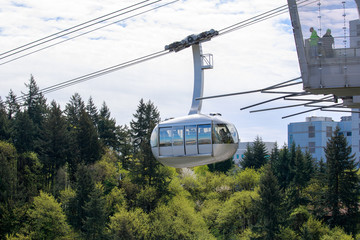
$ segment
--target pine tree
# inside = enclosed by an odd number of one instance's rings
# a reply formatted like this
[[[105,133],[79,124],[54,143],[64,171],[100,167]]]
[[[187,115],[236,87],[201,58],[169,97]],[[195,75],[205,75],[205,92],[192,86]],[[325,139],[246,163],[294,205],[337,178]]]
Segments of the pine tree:
[[[273,157],[272,158],[272,168],[274,172],[274,174],[277,178],[280,188],[285,192],[285,188],[289,186],[290,182],[290,164],[289,166],[290,158],[290,154],[289,149],[285,145],[280,151],[278,156],[277,158]]]
[[[109,147],[115,150],[119,150],[119,143],[118,139],[119,129],[116,125],[116,123],[115,119],[110,117],[110,111],[105,102],[104,102],[100,110],[100,113],[98,119],[98,128],[99,136],[103,145],[107,147]]]
[[[133,142],[135,149],[135,156],[139,159],[140,163],[135,171],[137,176],[137,181],[144,183],[142,184],[152,185],[157,171],[160,164],[155,158],[152,153],[150,145],[150,137],[153,129],[159,121],[159,113],[157,109],[151,101],[145,104],[142,98],[134,115],[133,115],[135,119],[131,121],[130,125]]]
[[[359,186],[359,179],[357,175],[357,164],[356,166],[354,155],[351,155],[351,147],[349,146],[345,137],[339,134],[340,129],[337,127],[332,137],[328,141],[325,149],[326,159],[326,177],[328,186],[325,197],[326,199],[326,206],[331,214],[329,221],[331,227],[340,226],[345,228],[349,232],[356,233],[356,225],[358,222],[359,213],[358,206],[358,200],[360,195]]]
[[[247,149],[244,155],[245,155],[244,159],[241,163],[242,167],[245,168],[249,168],[254,167],[252,168],[258,169],[260,168],[267,163],[268,159],[268,155],[265,144],[259,136],[257,136],[255,140],[251,146],[249,145],[248,144]]]
[[[10,137],[10,123],[8,118],[7,115],[5,104],[0,97],[0,140],[8,140]]]
[[[11,89],[9,93],[9,94],[6,98],[6,103],[5,101],[7,108],[7,115],[9,120],[13,118],[20,109],[20,105],[18,104],[16,95],[15,94]]]
[[[96,129],[88,114],[83,110],[80,116],[79,125],[79,129],[77,133],[77,139],[80,155],[80,161],[85,163],[86,164],[91,164],[100,159],[101,153],[101,148]]]
[[[80,151],[79,147],[78,136],[80,121],[81,112],[85,111],[85,105],[79,94],[75,93],[70,99],[70,102],[66,104],[65,111],[66,119],[67,121],[70,140],[69,141],[69,154],[68,159],[70,180],[73,181],[75,180],[75,174],[77,171],[77,165],[81,162]]]
[[[105,199],[103,198],[101,189],[96,187],[89,195],[89,200],[85,203],[84,207],[84,214],[85,216],[83,220],[83,234],[85,239],[94,240],[101,239],[105,239],[105,230],[107,217],[105,207]]]
[[[65,164],[69,155],[69,135],[67,127],[67,123],[65,117],[62,112],[59,105],[57,105],[55,101],[52,101],[50,110],[48,115],[44,123],[43,133],[41,137],[42,147],[42,151],[40,157],[43,164],[43,169],[46,177],[46,184],[54,188],[54,182],[56,175],[57,171]]]
[[[86,106],[86,110],[90,117],[93,122],[93,123],[96,127],[98,125],[99,117],[98,111],[96,106],[95,105],[91,96],[90,97]]]
[[[24,112],[18,111],[13,121],[13,132],[12,134],[13,142],[18,152],[21,153],[25,152],[32,151],[35,149],[35,142],[37,133],[36,130],[37,130],[35,125],[31,119],[30,119],[29,115],[26,110]]]
[[[279,226],[281,219],[281,195],[279,186],[277,180],[272,171],[270,166],[267,165],[263,174],[260,179],[259,190],[260,199],[258,203],[259,210],[260,216],[260,228],[265,234],[264,239],[268,239],[270,240],[275,239],[275,235],[279,232]]]

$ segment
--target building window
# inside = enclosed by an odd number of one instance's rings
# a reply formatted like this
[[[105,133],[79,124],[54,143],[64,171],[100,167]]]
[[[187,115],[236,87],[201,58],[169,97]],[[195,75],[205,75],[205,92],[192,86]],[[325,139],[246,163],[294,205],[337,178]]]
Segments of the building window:
[[[352,136],[352,132],[347,132],[347,136]]]
[[[309,152],[311,153],[315,153],[315,142],[309,142]]]
[[[315,136],[315,126],[309,126],[308,129],[308,137],[310,138],[314,138]]]
[[[327,126],[326,129],[326,137],[331,137],[332,135],[332,127],[331,126]]]
[[[360,24],[356,25],[357,32],[357,36],[360,36]]]

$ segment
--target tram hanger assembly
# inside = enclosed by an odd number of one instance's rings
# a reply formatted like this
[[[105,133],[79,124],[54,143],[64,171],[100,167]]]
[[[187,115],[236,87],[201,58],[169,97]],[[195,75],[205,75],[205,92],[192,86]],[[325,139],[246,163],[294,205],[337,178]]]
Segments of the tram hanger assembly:
[[[217,114],[213,114],[207,115],[201,114],[202,100],[197,99],[203,97],[204,75],[204,69],[213,69],[212,54],[202,55],[201,42],[208,41],[213,37],[218,35],[218,31],[212,29],[196,35],[190,35],[181,41],[174,42],[165,46],[165,50],[177,52],[186,48],[192,46],[194,67],[194,86],[192,104],[188,115],[163,121],[158,124],[154,129],[151,136],[151,147],[153,154],[158,161],[165,165],[178,168],[191,167],[219,162],[232,158],[238,147],[239,137],[236,129],[234,125],[224,120]]]

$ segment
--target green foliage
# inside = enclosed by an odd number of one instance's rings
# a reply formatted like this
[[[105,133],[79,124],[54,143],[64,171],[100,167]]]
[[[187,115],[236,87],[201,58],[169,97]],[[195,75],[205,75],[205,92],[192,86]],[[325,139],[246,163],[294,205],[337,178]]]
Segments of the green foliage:
[[[4,202],[15,195],[16,191],[17,183],[17,153],[15,147],[11,144],[1,141],[0,142],[0,167],[1,165],[0,172],[0,202]]]
[[[297,233],[293,230],[291,228],[287,227],[280,226],[280,228],[279,232],[276,236],[276,239],[283,240],[300,240],[300,238]]]
[[[303,239],[320,240],[322,236],[326,234],[329,230],[326,226],[325,226],[318,220],[312,217],[310,217],[306,223],[304,223],[300,230],[301,238]]]
[[[70,227],[66,222],[66,218],[63,212],[59,203],[57,203],[53,196],[49,195],[41,191],[39,196],[34,198],[33,208],[30,209],[28,214],[29,216],[29,224],[26,224],[25,228],[27,233],[31,239],[66,239],[66,238],[70,231]]]
[[[236,184],[238,189],[241,190],[253,190],[259,185],[260,179],[260,173],[254,169],[252,168],[246,168],[246,169],[240,172],[236,175]]]
[[[257,206],[259,210],[260,224],[260,229],[265,233],[264,239],[273,239],[278,232],[281,219],[282,210],[281,208],[282,202],[282,198],[279,187],[277,179],[274,175],[269,165],[265,167],[265,171],[261,177],[259,187],[259,194],[260,196],[258,201]]]
[[[234,163],[233,158],[231,158],[229,159],[224,161],[211,164],[208,165],[210,171],[213,172],[221,172],[225,173],[231,169],[233,167]]]
[[[227,239],[245,230],[245,229],[254,225],[254,220],[257,216],[254,214],[255,202],[259,201],[259,196],[257,192],[253,191],[240,191],[242,192],[237,192],[232,195],[229,200],[224,203],[220,210],[215,223],[217,232],[216,236],[223,236]]]
[[[150,225],[149,216],[140,209],[137,209],[128,211],[124,209],[119,209],[121,210],[117,212],[112,216],[110,217],[109,230],[110,239],[123,240],[150,239],[149,234],[149,227]]]
[[[354,238],[350,235],[346,234],[341,228],[337,227],[336,227],[333,229],[328,233],[323,236],[322,236],[321,240],[353,240]]]
[[[182,196],[175,196],[169,203],[168,205],[161,205],[152,212],[150,216],[152,224],[151,235],[151,239],[215,239],[208,231],[205,223],[200,214],[195,212],[194,205],[188,200]]]
[[[89,195],[89,201],[86,202],[84,206],[84,217],[83,221],[82,234],[85,239],[97,240],[98,239],[105,239],[105,229],[107,217],[105,206],[105,198],[101,195],[103,195],[103,191],[101,187],[97,186]]]

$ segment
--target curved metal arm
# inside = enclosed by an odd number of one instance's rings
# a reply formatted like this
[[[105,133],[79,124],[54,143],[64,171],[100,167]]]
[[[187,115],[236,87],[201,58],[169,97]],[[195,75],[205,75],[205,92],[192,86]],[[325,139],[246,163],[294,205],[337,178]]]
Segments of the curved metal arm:
[[[203,95],[204,77],[202,65],[202,51],[201,44],[199,43],[197,44],[193,44],[192,47],[193,52],[194,70],[194,81],[193,98],[191,108],[189,114],[189,115],[193,114],[197,114],[201,112],[202,104],[202,100],[195,100],[198,98],[202,97]]]

